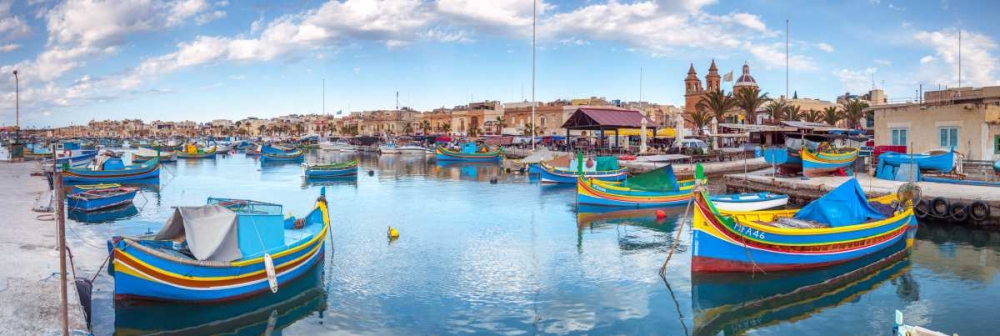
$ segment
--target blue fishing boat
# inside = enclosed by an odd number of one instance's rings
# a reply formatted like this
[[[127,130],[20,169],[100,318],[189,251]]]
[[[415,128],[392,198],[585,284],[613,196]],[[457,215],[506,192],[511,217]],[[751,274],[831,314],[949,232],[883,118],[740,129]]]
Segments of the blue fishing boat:
[[[597,157],[593,159],[588,158],[584,158],[582,154],[578,153],[575,159],[564,157],[554,160],[540,163],[540,178],[542,183],[555,183],[576,184],[578,177],[603,181],[622,181],[626,179],[627,175],[627,169],[619,167],[617,158],[612,156],[602,157]]]
[[[116,182],[136,180],[154,178],[158,178],[160,170],[160,164],[158,159],[155,159],[141,163],[125,166],[119,157],[111,157],[100,163],[96,169],[92,168],[69,168],[63,170],[63,182]]]
[[[132,204],[126,204],[126,205],[94,211],[87,211],[71,210],[67,212],[68,218],[81,223],[96,224],[114,222],[123,219],[129,218],[138,214],[139,212],[137,208]]]
[[[435,156],[438,161],[453,161],[476,162],[488,162],[499,161],[503,159],[503,150],[499,148],[495,150],[490,150],[485,146],[481,146],[475,143],[466,143],[461,146],[460,150],[456,151],[448,149],[442,146],[438,146],[435,151]]]
[[[624,207],[662,207],[683,205],[687,204],[691,196],[691,190],[694,184],[693,180],[678,181],[670,164],[643,174],[625,179],[623,182],[613,182],[603,181],[592,178],[578,178],[577,183],[577,200],[578,204]]]
[[[67,196],[67,207],[72,211],[74,210],[88,212],[121,206],[127,204],[131,204],[137,192],[138,188],[116,186],[116,187],[87,190],[71,194]]]
[[[209,198],[207,206],[178,206],[159,232],[150,238],[113,237],[109,243],[112,260],[116,299],[136,299],[187,302],[219,302],[251,297],[272,295],[281,291],[284,286],[304,274],[323,259],[325,242],[330,222],[325,195],[325,188],[321,188],[320,195],[312,211],[303,218],[284,217],[282,205],[239,199]]]
[[[302,164],[305,176],[311,178],[334,177],[353,176],[357,176],[358,168],[358,160],[352,160],[350,161],[341,163],[325,165],[310,165],[306,163]]]
[[[918,172],[908,172],[913,169],[909,165],[916,165],[916,170],[929,171],[935,171],[943,173],[951,172],[955,166],[955,152],[949,151],[941,154],[907,154],[891,152],[887,152],[880,155],[878,164],[876,170],[876,177],[888,180],[905,180],[912,174]],[[908,166],[904,170],[899,169],[904,165]]]
[[[263,146],[261,149],[261,157],[260,159],[262,163],[267,162],[296,162],[304,159],[304,152],[300,149],[284,150],[271,146]]]

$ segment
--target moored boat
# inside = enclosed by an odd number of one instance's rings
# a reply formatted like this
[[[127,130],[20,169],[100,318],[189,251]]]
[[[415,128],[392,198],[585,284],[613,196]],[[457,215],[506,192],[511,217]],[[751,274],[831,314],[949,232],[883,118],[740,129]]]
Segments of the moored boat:
[[[484,162],[499,161],[503,159],[503,149],[490,150],[485,146],[480,146],[474,143],[466,143],[462,145],[460,150],[456,151],[451,150],[442,146],[438,146],[435,151],[435,156],[438,161],[453,161],[476,162]]]
[[[728,211],[757,211],[782,207],[787,205],[789,199],[787,195],[777,194],[765,192],[760,192],[756,193],[731,194],[721,195],[711,195],[710,198],[717,210]]]
[[[141,162],[148,161],[158,156],[161,162],[174,162],[177,158],[177,152],[168,148],[161,148],[157,149],[144,147],[139,147],[132,155],[132,162]]]
[[[851,179],[800,210],[782,210],[720,213],[705,191],[695,192],[694,199],[692,272],[752,272],[756,270],[775,271],[816,268],[841,263],[876,252],[897,241],[905,240],[910,246],[918,224],[912,210],[912,200],[898,200],[895,194],[867,200],[856,179]]]
[[[358,160],[351,160],[351,161],[333,164],[323,165],[310,165],[306,163],[302,164],[305,177],[331,177],[356,176],[358,171]]]
[[[849,168],[853,163],[857,157],[859,152],[858,148],[845,148],[813,151],[803,148],[801,151],[803,170],[803,175],[810,177],[820,176],[836,172],[841,169]]]
[[[312,211],[303,218],[285,217],[281,205],[248,200],[211,198],[205,206],[177,207],[162,229],[150,238],[113,237],[110,243],[116,300],[135,299],[187,302],[218,302],[253,297],[273,295],[282,290],[285,285],[304,274],[323,259],[325,242],[330,223],[324,187]]]
[[[578,152],[576,159],[566,156],[560,157],[549,161],[540,163],[540,179],[542,183],[577,183],[577,178],[590,178],[603,181],[621,181],[626,179],[627,175],[627,169],[619,167],[617,158],[612,156],[591,158],[585,158]]]
[[[624,207],[658,207],[684,205],[690,198],[694,180],[678,181],[670,164],[643,174],[627,178],[621,182],[602,181],[594,177],[582,177],[577,179],[577,202],[581,204]]]
[[[352,152],[357,151],[357,147],[353,145],[346,141],[339,140],[334,142],[323,142],[319,144],[320,148],[325,151],[337,151]]]
[[[155,159],[141,163],[125,166],[122,162],[120,158],[114,157],[98,161],[96,167],[82,168],[72,168],[64,169],[62,173],[64,182],[117,182],[155,178],[159,177],[160,167],[159,159]]]
[[[183,149],[178,151],[177,156],[178,158],[189,159],[194,159],[215,158],[217,150],[215,146],[211,146],[206,148],[200,148],[193,144],[186,144]]]
[[[138,189],[133,187],[123,187],[117,186],[106,188],[95,188],[71,194],[67,196],[67,207],[72,211],[82,211],[86,212],[99,210],[131,204],[135,196]]]
[[[301,149],[285,150],[270,146],[263,146],[261,150],[261,162],[266,162],[270,161],[281,162],[298,161],[304,159],[304,153]]]

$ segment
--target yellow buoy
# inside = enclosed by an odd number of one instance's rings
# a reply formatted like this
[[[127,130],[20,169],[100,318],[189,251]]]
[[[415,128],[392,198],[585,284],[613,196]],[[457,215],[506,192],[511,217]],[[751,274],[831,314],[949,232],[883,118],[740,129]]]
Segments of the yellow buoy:
[[[392,239],[400,237],[399,236],[399,232],[394,228],[390,226],[388,228],[388,237]]]

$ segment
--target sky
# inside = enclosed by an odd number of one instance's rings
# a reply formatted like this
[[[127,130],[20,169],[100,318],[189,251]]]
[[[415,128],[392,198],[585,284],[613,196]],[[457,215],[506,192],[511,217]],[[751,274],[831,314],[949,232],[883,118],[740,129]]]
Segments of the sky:
[[[103,119],[206,120],[395,108],[397,91],[400,105],[425,110],[487,100],[510,102],[532,99],[532,0],[345,0],[337,1],[113,0],[0,0],[0,125],[15,124],[15,79],[11,72],[19,70],[21,127],[57,127]],[[536,99],[545,101],[595,96],[682,105],[686,72],[692,62],[703,79],[713,58],[723,74],[747,63],[763,91],[776,98],[788,91],[803,97],[831,100],[845,92],[863,93],[875,86],[885,89],[891,101],[912,100],[921,84],[926,89],[958,86],[958,62],[962,62],[962,86],[1000,85],[997,43],[1000,23],[994,16],[1000,8],[997,2],[948,0],[738,1],[706,0],[538,0],[537,5],[537,64]],[[789,83],[786,87],[786,19],[789,23]],[[961,31],[962,45],[959,59],[958,35]]]

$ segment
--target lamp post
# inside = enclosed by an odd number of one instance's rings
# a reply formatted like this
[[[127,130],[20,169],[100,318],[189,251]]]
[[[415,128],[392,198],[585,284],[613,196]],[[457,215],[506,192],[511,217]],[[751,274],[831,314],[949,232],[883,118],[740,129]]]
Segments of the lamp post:
[[[16,134],[15,143],[19,138],[20,131],[19,120],[19,84],[18,71],[14,69],[13,74],[15,78],[16,96],[15,94],[16,100]]]

